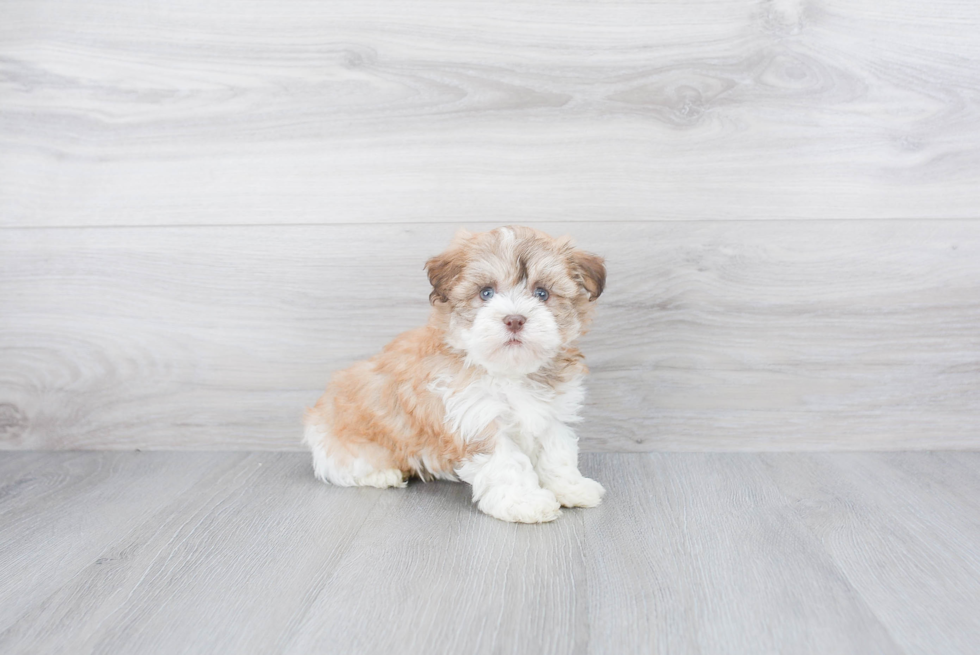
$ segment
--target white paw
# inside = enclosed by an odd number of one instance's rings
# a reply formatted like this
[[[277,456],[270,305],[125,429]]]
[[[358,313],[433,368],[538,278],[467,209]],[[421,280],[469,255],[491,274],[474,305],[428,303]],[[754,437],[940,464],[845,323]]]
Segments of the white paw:
[[[478,506],[480,510],[494,517],[505,521],[527,523],[540,523],[552,521],[561,515],[560,505],[553,493],[547,490],[538,488],[525,488],[513,486],[502,486],[490,490],[480,500]]]
[[[600,504],[602,498],[605,493],[604,487],[596,481],[585,477],[580,477],[573,481],[558,480],[548,485],[548,489],[552,491],[560,504],[565,507],[594,507]]]
[[[357,486],[367,486],[380,488],[397,487],[405,487],[407,483],[401,471],[397,469],[388,469],[384,470],[375,471],[369,474],[357,478],[355,482]]]

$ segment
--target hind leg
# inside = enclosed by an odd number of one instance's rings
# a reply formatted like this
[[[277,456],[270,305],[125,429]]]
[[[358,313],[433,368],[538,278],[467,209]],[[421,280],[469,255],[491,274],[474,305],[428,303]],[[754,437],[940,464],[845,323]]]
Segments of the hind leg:
[[[318,479],[339,486],[367,486],[379,488],[396,487],[405,487],[407,482],[401,470],[393,466],[387,453],[380,447],[370,443],[356,444],[341,444],[320,425],[307,425],[304,440],[312,450],[314,472]]]

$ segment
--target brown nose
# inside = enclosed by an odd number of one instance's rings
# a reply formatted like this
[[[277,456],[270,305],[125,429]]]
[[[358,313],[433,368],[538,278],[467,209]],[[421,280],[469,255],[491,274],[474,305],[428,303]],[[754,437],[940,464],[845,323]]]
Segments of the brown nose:
[[[519,315],[509,315],[502,320],[509,330],[516,333],[521,330],[526,321],[526,317]]]

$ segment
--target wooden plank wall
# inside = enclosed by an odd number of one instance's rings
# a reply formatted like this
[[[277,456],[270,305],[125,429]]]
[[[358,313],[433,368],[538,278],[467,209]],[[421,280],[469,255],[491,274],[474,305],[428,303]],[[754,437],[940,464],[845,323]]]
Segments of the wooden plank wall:
[[[0,448],[297,449],[301,407],[314,401],[331,370],[372,353],[398,332],[423,322],[428,310],[423,261],[443,248],[455,229],[522,223],[565,234],[608,258],[610,276],[595,328],[583,344],[594,372],[582,447],[593,450],[977,448],[980,443],[980,6],[972,1],[721,1],[654,3],[279,0],[146,3],[12,0],[0,7]]]

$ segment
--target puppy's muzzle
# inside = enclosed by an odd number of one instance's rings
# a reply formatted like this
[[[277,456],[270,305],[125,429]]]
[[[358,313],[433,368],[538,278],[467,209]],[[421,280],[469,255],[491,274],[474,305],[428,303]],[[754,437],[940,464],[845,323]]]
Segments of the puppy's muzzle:
[[[516,333],[521,330],[526,322],[526,317],[519,315],[509,315],[503,318],[503,322],[509,331]]]

